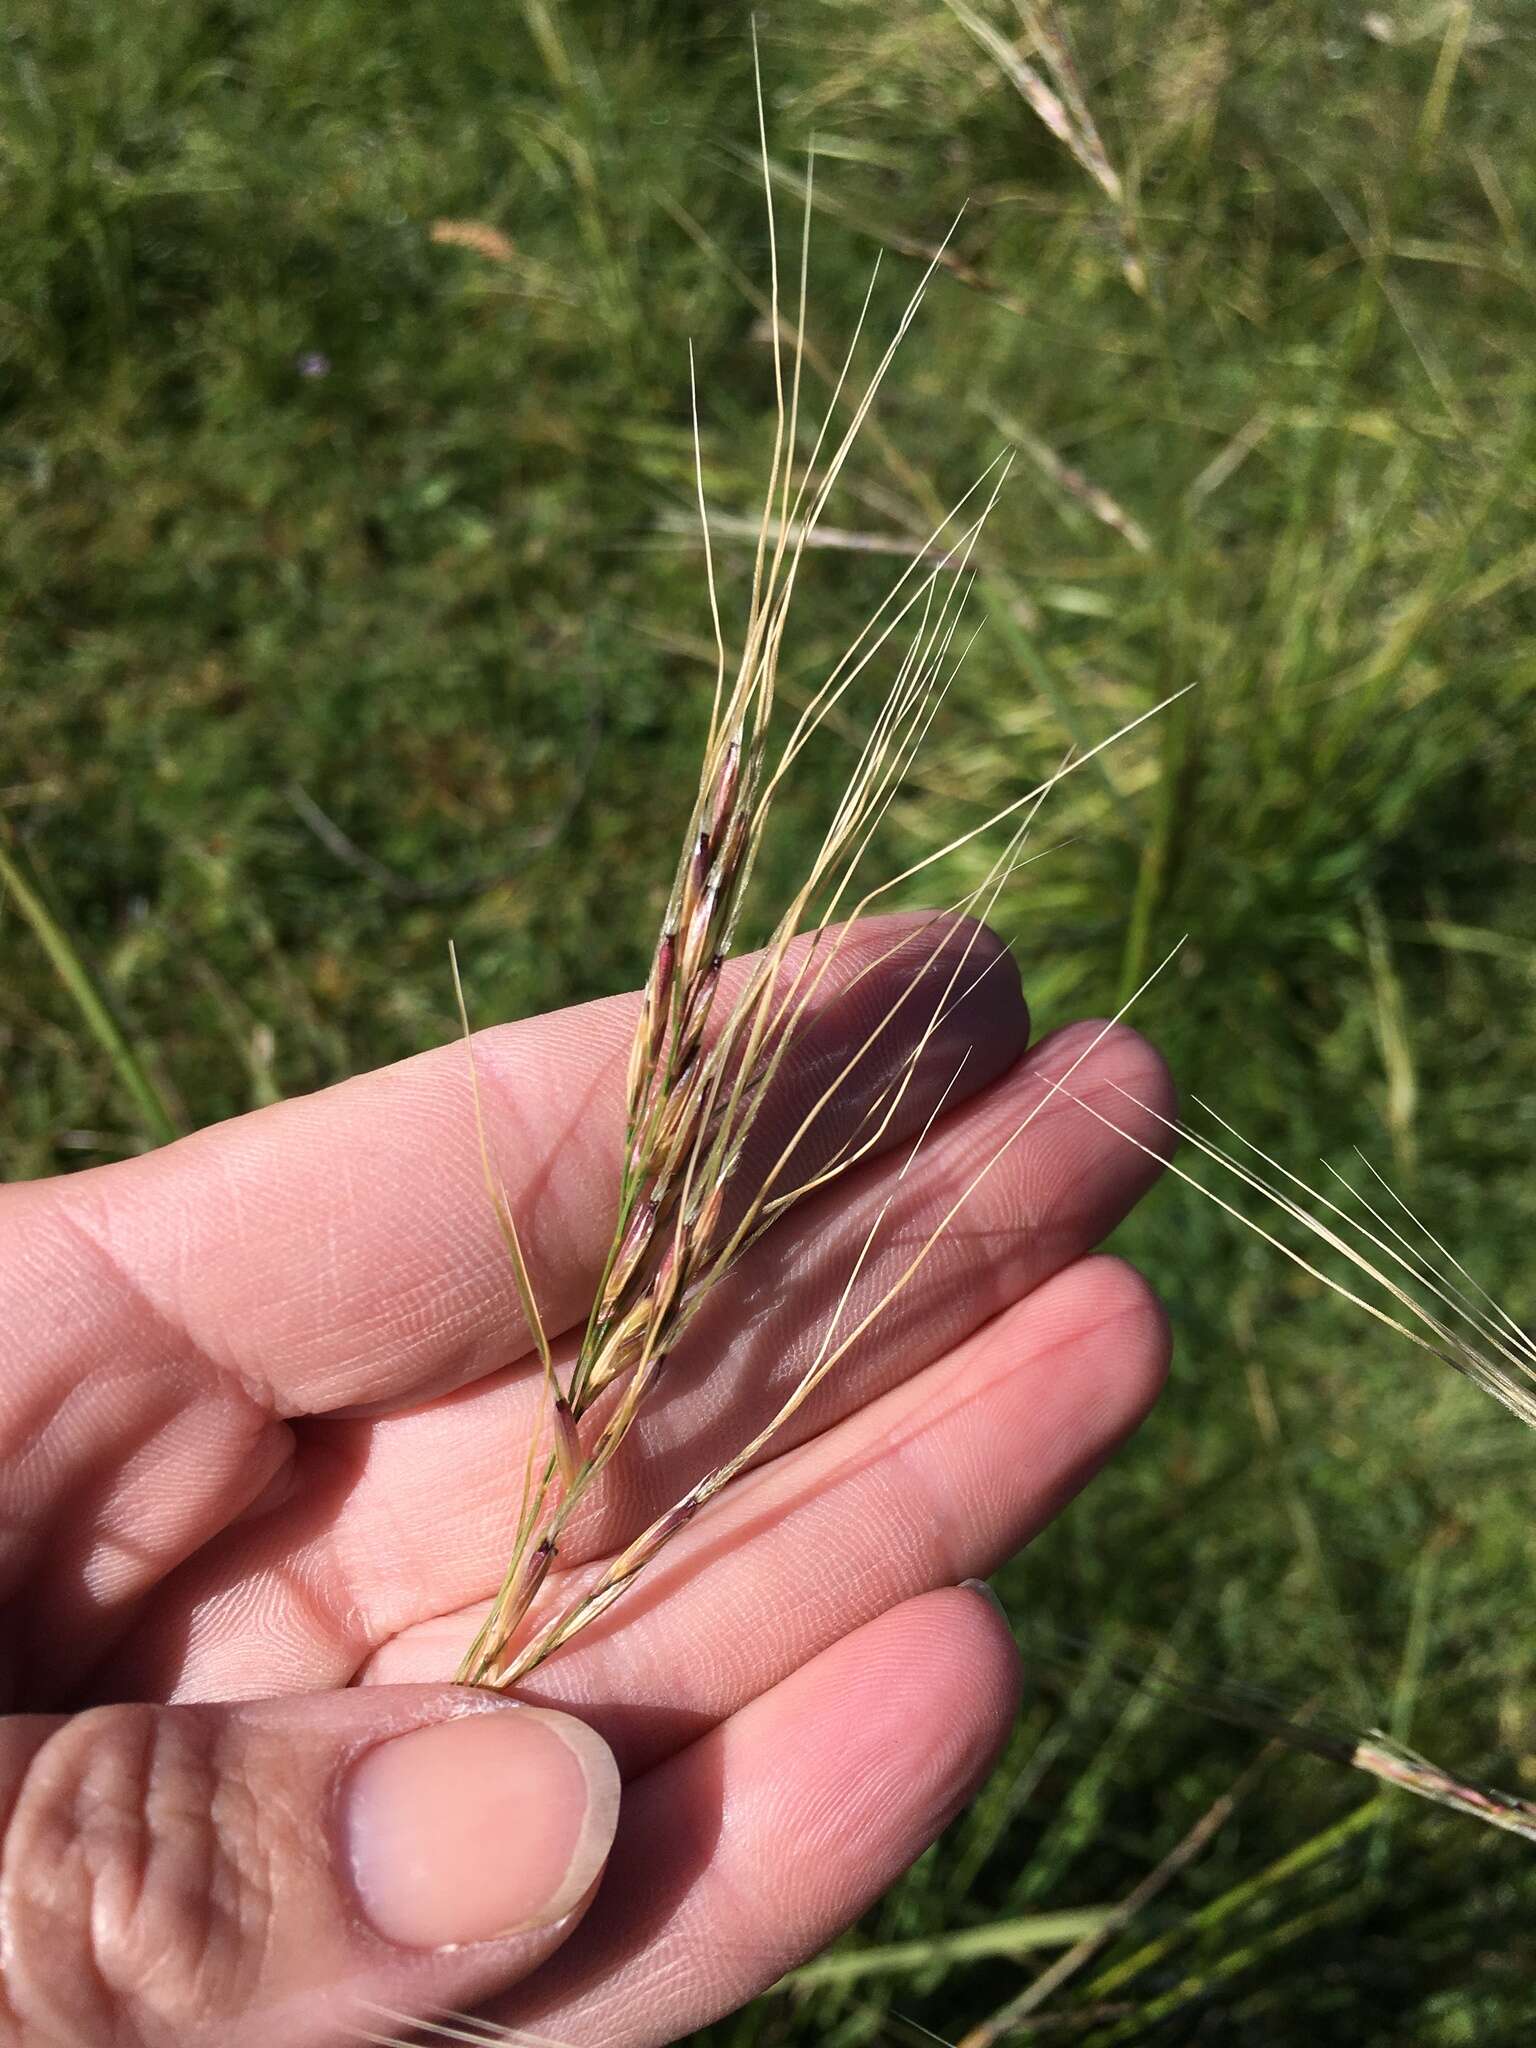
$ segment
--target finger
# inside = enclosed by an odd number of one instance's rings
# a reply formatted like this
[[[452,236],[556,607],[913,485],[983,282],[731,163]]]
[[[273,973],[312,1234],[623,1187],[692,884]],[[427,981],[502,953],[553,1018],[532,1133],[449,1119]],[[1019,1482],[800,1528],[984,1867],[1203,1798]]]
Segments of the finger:
[[[610,1869],[577,1944],[488,2011],[494,2022],[576,2048],[621,2041],[629,2048],[671,2042],[758,1994],[849,1924],[901,1874],[977,1790],[1003,1744],[1018,1706],[1018,1662],[1002,1616],[970,1590],[947,1590],[907,1602],[844,1639],[628,1789]]]
[[[12,1192],[0,1211],[9,1232],[0,1306],[25,1365],[0,1392],[0,1599],[27,1585],[30,1604],[18,1614],[16,1662],[44,1698],[102,1652],[149,1586],[281,1479],[294,1436],[276,1417],[309,1404],[414,1395],[503,1363],[521,1341],[509,1274],[479,1177],[463,1050],[451,1048],[299,1103],[279,1106],[124,1167]],[[486,1035],[486,1079],[500,1108],[495,1139],[523,1214],[541,1297],[557,1325],[593,1282],[616,1189],[621,1048],[634,1008],[607,1004]],[[950,994],[947,1018],[926,1049],[886,1140],[926,1113],[955,1065],[951,1031],[973,1040],[976,1084],[1015,1057],[1027,1025],[1010,960],[978,927],[935,929],[911,920],[855,933],[831,973],[759,1133],[762,1143],[793,1130],[833,1069],[898,1005],[838,1114],[854,1118],[877,1069],[889,1078],[934,1002]]]
[[[1156,1107],[1169,1097],[1162,1062],[1137,1035],[1084,1024],[1047,1041],[996,1085],[935,1127],[914,1163],[904,1154],[864,1166],[773,1232],[709,1304],[614,1464],[562,1537],[562,1560],[571,1564],[620,1547],[770,1418],[810,1364],[873,1224],[880,1228],[843,1315],[847,1328],[902,1280],[918,1249],[969,1186],[969,1196],[928,1257],[771,1448],[778,1455],[929,1364],[1008,1304],[1090,1248],[1133,1205],[1157,1170],[1155,1161],[1108,1130],[1052,1084],[1093,1048],[1072,1077],[1072,1088],[1124,1121],[1124,1090]],[[412,1624],[490,1593],[504,1567],[519,1506],[520,1447],[538,1420],[541,1387],[516,1373],[429,1408],[375,1425],[312,1425],[299,1459],[304,1507],[232,1531],[165,1586],[110,1682],[136,1696],[216,1697],[344,1682],[370,1650]],[[1151,1114],[1143,1118],[1149,1143],[1161,1135]],[[451,1539],[445,1540],[444,1501],[452,1501]]]
[[[0,1895],[7,2039],[22,2048],[87,2048],[106,2041],[173,2043],[182,2048],[305,2048],[353,2039],[379,2008],[414,2014],[477,2001],[517,1981],[556,1949],[580,1919],[603,1866],[618,1820],[618,1774],[601,1739],[568,1718],[460,1691],[415,1688],[258,1703],[236,1709],[113,1707],[72,1718],[20,1717],[0,1723],[0,1798],[7,1816]]]

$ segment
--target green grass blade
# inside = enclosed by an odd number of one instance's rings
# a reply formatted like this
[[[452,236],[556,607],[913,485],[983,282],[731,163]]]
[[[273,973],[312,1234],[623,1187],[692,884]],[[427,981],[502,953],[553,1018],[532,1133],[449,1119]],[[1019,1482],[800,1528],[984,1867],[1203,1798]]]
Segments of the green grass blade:
[[[849,1981],[859,1977],[913,1973],[936,1963],[954,1964],[994,1957],[1014,1957],[1037,1950],[1066,1946],[1099,1933],[1113,1921],[1116,1908],[1105,1906],[1034,1914],[877,1947],[828,1953],[790,1973],[782,1983],[798,1988]]]
[[[81,953],[43,899],[4,848],[0,846],[0,886],[7,890],[47,955],[93,1037],[110,1060],[121,1083],[135,1105],[147,1135],[157,1144],[169,1143],[182,1134],[177,1122],[114,1014]]]

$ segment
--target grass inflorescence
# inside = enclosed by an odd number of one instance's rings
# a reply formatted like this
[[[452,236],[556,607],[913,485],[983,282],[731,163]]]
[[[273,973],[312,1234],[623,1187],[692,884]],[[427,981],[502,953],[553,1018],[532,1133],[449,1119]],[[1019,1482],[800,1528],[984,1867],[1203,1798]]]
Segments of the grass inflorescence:
[[[557,1379],[514,1217],[480,1133],[483,1168],[545,1375],[549,1449],[531,1443],[510,1566],[458,1674],[467,1683],[514,1685],[615,1602],[702,1507],[763,1452],[898,1293],[951,1220],[953,1209],[892,1288],[856,1316],[843,1314],[880,1224],[868,1236],[810,1364],[770,1419],[635,1537],[571,1606],[515,1640],[558,1556],[564,1527],[621,1447],[681,1338],[720,1282],[761,1236],[813,1191],[831,1185],[879,1147],[949,1006],[987,969],[973,960],[978,914],[990,914],[1018,868],[1040,805],[1081,762],[1070,756],[1052,778],[932,850],[896,878],[865,879],[866,861],[963,659],[962,619],[975,550],[1008,472],[996,462],[939,523],[799,712],[776,750],[771,744],[778,669],[802,558],[944,250],[937,251],[844,421],[838,411],[858,348],[868,297],[802,468],[798,456],[813,178],[805,177],[798,311],[787,366],[782,345],[773,193],[760,89],[758,104],[768,222],[777,428],[756,542],[748,617],[730,682],[700,463],[696,479],[717,663],[700,779],[631,1044],[615,1230],[576,1357],[563,1384]],[[906,987],[822,1088],[775,1160],[753,1163],[748,1146],[760,1113],[856,921],[907,879],[984,837],[994,842],[989,866],[952,912],[970,918],[969,938],[954,948],[952,921],[938,918],[906,967]],[[894,677],[862,736],[829,823],[788,900],[773,912],[769,939],[727,1002],[719,994],[777,796],[817,733],[895,643]],[[819,1136],[899,1012],[948,950],[928,1012],[904,1018],[911,1045],[847,1134],[825,1147]]]

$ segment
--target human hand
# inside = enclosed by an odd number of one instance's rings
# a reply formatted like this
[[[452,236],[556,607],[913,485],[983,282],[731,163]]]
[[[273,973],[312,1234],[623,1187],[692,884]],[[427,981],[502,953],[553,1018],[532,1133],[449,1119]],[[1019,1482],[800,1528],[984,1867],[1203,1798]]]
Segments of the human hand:
[[[850,1922],[925,1847],[985,1775],[1016,1709],[1015,1651],[999,1614],[957,1583],[995,1567],[1065,1503],[1151,1404],[1166,1361],[1164,1322],[1140,1279],[1088,1251],[1141,1194],[1156,1168],[1051,1087],[1095,1036],[1079,1025],[1026,1052],[1027,1020],[1011,961],[995,952],[929,1044],[883,1149],[768,1235],[705,1308],[615,1463],[571,1525],[545,1598],[559,1601],[765,1418],[797,1379],[884,1203],[857,1297],[876,1300],[981,1167],[1018,1131],[912,1280],[772,1449],[672,1544],[623,1603],[519,1689],[524,1706],[445,1684],[504,1565],[540,1383],[478,1172],[462,1047],[451,1047],[209,1130],[143,1159],[0,1192],[0,1598],[0,1816],[0,2041],[14,2045],[319,2048],[401,2015],[463,2008],[571,2045],[660,2043],[741,2003]],[[573,1330],[588,1302],[612,1225],[623,1077],[636,1005],[623,997],[481,1033],[476,1046],[492,1135],[549,1328]],[[898,958],[833,994],[891,945],[890,920],[855,934],[769,1110],[782,1140],[902,984]],[[1160,1127],[1114,1090],[1167,1111],[1164,1071],[1135,1035],[1116,1030],[1077,1068],[1070,1086],[1150,1145]],[[881,1043],[887,1075],[923,1020],[905,1003]]]

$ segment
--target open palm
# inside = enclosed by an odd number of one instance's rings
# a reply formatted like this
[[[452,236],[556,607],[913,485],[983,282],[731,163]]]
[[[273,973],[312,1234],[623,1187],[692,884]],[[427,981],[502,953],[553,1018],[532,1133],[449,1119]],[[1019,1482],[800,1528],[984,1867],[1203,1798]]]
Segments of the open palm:
[[[568,1530],[545,1598],[560,1600],[768,1416],[803,1371],[877,1217],[857,1297],[878,1300],[979,1169],[1017,1132],[917,1273],[761,1462],[675,1540],[626,1600],[520,1688],[520,1697],[579,1716],[610,1745],[625,1785],[607,1874],[549,1929],[434,1946],[381,1940],[335,1870],[326,1817],[337,1772],[358,1747],[457,1710],[445,1686],[505,1565],[541,1382],[478,1172],[463,1048],[444,1050],[213,1129],[154,1155],[0,1197],[0,1310],[13,1358],[0,1389],[0,1580],[6,1598],[4,1768],[16,1779],[119,1701],[178,1702],[192,1728],[210,1819],[190,1792],[155,1807],[153,1772],[108,1795],[142,1805],[131,1898],[93,1850],[73,1888],[45,1875],[46,1828],[7,1857],[6,1990],[18,2040],[214,2041],[294,2048],[345,2037],[360,2010],[467,2008],[567,2044],[662,2042],[742,2002],[849,1923],[932,1839],[989,1768],[1015,1708],[1015,1653],[999,1616],[959,1582],[991,1570],[1058,1510],[1147,1409],[1165,1368],[1165,1326],[1143,1282],[1116,1261],[1085,1256],[1142,1193],[1155,1167],[1049,1085],[1080,1060],[1097,1028],[1074,1026],[1032,1048],[1013,963],[987,940],[978,972],[931,1041],[881,1149],[771,1232],[709,1301],[614,1465]],[[476,1043],[493,1144],[519,1219],[544,1320],[573,1347],[611,1232],[632,999],[618,998],[482,1033]],[[852,938],[753,1142],[787,1131],[910,978],[887,921]],[[1157,1057],[1130,1032],[1113,1031],[1076,1067],[1070,1086],[1151,1143],[1169,1094]],[[921,1002],[897,1005],[878,1062],[887,1077],[922,1023]],[[489,1798],[481,1857],[513,1856]],[[225,1781],[244,1770],[255,1789],[236,1801]],[[72,1826],[94,1825],[75,1787]]]

